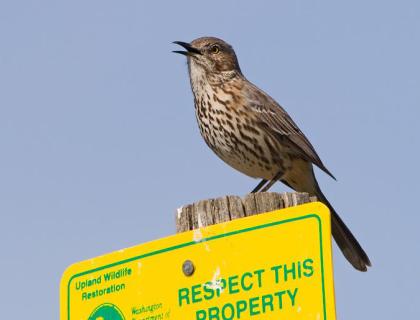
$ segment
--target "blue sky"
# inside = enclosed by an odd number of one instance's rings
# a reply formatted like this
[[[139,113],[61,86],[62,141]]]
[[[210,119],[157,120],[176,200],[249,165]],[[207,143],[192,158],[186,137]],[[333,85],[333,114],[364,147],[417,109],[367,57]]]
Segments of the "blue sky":
[[[0,298],[3,318],[15,318],[17,314],[30,314],[35,319],[57,319],[59,306],[58,287],[61,274],[70,263],[174,233],[174,211],[179,206],[199,200],[229,194],[244,195],[256,185],[255,181],[232,170],[208,150],[198,133],[184,58],[170,53],[177,48],[171,42],[175,40],[189,41],[200,36],[210,35],[223,38],[235,47],[244,74],[284,106],[312,142],[326,165],[339,180],[334,181],[318,170],[317,175],[324,192],[354,232],[370,256],[373,266],[367,273],[355,272],[335,248],[335,283],[338,318],[343,319],[412,319],[418,314],[420,253],[419,217],[417,205],[420,155],[418,125],[420,101],[420,5],[418,1],[319,1],[207,1],[92,1],[0,1],[0,197],[0,236],[2,288]],[[273,190],[281,192],[288,189],[279,183]]]

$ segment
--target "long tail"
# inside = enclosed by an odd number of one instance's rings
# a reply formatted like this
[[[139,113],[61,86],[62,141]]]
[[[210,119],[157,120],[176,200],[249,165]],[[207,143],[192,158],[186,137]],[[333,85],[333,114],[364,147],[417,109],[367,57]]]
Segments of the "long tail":
[[[353,266],[355,268],[360,271],[367,271],[367,267],[370,267],[371,265],[369,258],[357,240],[329,202],[324,195],[317,184],[317,190],[316,195],[319,200],[328,206],[331,212],[331,220],[332,234],[337,244],[343,253],[346,258]]]

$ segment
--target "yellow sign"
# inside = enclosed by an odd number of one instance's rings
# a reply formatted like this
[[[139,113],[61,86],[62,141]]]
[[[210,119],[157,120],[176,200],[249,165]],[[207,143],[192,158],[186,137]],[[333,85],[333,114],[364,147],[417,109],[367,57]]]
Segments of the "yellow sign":
[[[335,319],[330,222],[329,210],[322,204],[317,202],[232,221],[172,236],[98,257],[72,265],[64,273],[61,284],[61,320],[221,320],[256,319]]]

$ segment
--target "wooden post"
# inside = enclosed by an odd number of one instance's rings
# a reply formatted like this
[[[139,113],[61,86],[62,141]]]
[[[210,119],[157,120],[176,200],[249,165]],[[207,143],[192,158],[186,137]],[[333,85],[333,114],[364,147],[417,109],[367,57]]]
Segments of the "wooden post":
[[[316,197],[311,197],[306,193],[277,193],[265,192],[263,193],[256,193],[248,194],[242,198],[235,196],[226,196],[214,199],[203,200],[195,203],[184,206],[178,209],[176,215],[176,229],[177,233],[192,230],[203,227],[240,218],[257,214],[276,210],[310,202],[317,201]]]

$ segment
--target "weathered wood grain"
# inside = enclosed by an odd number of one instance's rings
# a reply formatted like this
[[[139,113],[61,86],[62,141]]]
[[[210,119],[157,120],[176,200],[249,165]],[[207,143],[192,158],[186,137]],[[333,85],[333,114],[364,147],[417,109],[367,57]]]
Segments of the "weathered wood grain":
[[[251,193],[242,198],[235,196],[226,196],[214,199],[202,200],[195,203],[183,206],[177,210],[176,219],[176,232],[182,232],[192,230],[199,228],[244,217],[306,203],[316,201],[316,197],[311,197],[306,193],[280,193],[265,192],[261,193]]]

